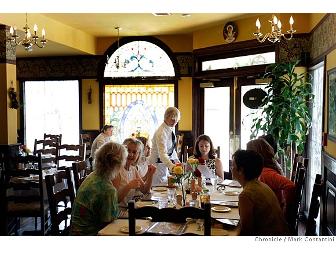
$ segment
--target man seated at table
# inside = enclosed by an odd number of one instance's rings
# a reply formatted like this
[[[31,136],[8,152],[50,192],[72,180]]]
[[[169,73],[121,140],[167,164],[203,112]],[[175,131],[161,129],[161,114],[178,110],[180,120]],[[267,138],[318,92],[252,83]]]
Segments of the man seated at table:
[[[276,235],[290,235],[289,229],[282,212],[277,198],[273,191],[265,184],[258,180],[263,168],[263,158],[259,153],[249,150],[237,150],[233,156],[233,167],[232,171],[233,177],[236,180],[242,185],[243,189],[239,196],[239,204],[240,226],[241,230],[240,235],[253,235],[257,236]]]

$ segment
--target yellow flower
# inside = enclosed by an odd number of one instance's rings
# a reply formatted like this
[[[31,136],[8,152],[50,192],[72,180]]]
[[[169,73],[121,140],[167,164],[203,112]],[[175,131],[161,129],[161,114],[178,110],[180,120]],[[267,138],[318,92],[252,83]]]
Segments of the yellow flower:
[[[177,175],[182,175],[183,174],[183,170],[182,166],[175,166],[172,170],[173,173]]]
[[[198,164],[199,163],[198,160],[199,159],[189,158],[187,161],[187,163],[191,164],[189,165]]]

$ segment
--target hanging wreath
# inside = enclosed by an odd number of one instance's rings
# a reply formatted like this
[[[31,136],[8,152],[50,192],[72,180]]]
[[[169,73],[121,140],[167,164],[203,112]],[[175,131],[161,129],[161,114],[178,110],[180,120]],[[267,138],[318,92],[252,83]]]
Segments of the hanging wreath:
[[[8,89],[8,93],[10,100],[10,106],[8,106],[12,109],[17,109],[19,108],[19,104],[17,98],[17,94],[14,89],[13,87],[12,87]]]

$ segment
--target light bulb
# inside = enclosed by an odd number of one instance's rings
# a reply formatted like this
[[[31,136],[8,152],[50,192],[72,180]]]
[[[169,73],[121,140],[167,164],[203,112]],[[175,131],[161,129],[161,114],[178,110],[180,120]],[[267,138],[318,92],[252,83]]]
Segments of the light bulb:
[[[282,25],[280,20],[278,20],[278,24],[277,25],[279,30],[281,30],[281,27]]]
[[[256,22],[256,26],[258,30],[261,28],[261,24],[259,18],[257,18]]]
[[[44,40],[46,33],[44,27],[42,30],[42,37]]]
[[[34,24],[34,32],[36,33],[38,30],[37,24]]]
[[[14,34],[14,30],[12,26],[10,28],[10,34],[13,35]]]
[[[276,16],[274,15],[273,19],[273,23],[276,25],[278,22],[278,20]]]

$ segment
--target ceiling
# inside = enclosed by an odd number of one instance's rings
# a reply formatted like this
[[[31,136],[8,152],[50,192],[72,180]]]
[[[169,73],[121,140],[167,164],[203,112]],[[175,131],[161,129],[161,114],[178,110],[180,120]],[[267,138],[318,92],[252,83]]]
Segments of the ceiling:
[[[121,26],[120,36],[136,36],[186,34],[202,29],[234,20],[251,15],[239,13],[191,13],[191,15],[186,17],[180,13],[176,13],[166,16],[155,16],[151,13],[43,13],[39,15],[53,21],[61,23],[65,25],[81,31],[95,37],[113,37],[117,36],[117,31],[114,27]],[[28,53],[21,47],[17,48],[17,57],[33,57],[44,56],[67,55],[71,55],[88,54],[82,52],[77,49],[49,40],[47,46],[43,49],[35,49]],[[21,17],[25,14],[19,13],[14,14],[5,14],[8,15],[16,15],[21,20],[25,20]],[[46,29],[47,35],[51,33]],[[12,17],[11,20],[17,20]],[[14,24],[5,24],[9,26]],[[18,23],[17,27],[21,27]]]

